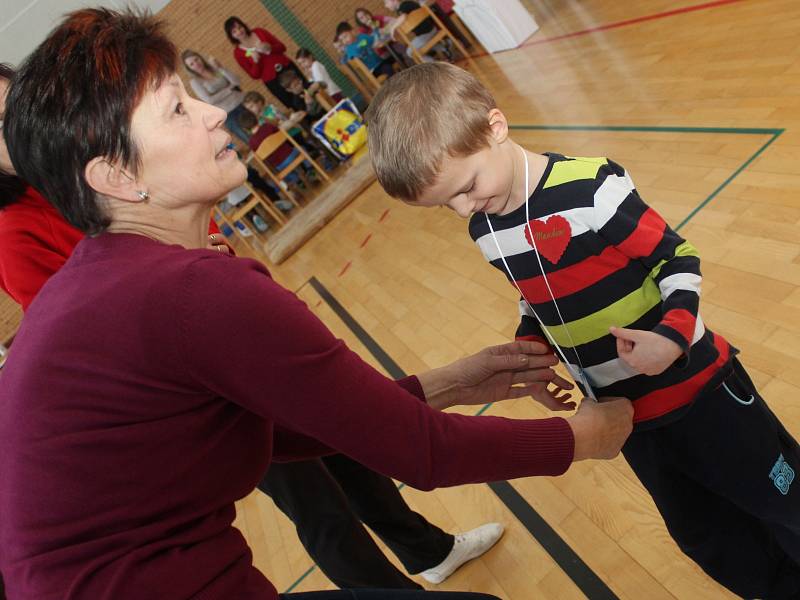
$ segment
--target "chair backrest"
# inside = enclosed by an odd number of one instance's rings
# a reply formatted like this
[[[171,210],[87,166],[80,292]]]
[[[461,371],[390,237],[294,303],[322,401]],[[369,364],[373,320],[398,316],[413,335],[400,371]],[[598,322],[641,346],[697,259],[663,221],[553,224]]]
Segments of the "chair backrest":
[[[407,14],[402,24],[398,27],[398,31],[407,36],[411,34],[413,29],[420,25],[423,21],[431,17],[431,12],[424,7],[421,7]]]
[[[335,102],[325,89],[321,88],[314,94],[314,98],[319,105],[327,112],[335,105]]]
[[[285,133],[282,129],[264,139],[254,153],[258,158],[264,161],[284,143],[288,141]]]
[[[359,77],[368,85],[372,87],[375,92],[381,86],[381,82],[363,62],[360,58],[356,57],[348,61],[348,64]]]

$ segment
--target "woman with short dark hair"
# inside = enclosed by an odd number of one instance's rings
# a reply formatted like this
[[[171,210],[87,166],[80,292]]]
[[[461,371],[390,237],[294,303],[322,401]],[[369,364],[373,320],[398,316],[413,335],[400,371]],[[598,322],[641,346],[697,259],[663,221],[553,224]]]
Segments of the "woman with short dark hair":
[[[251,78],[263,81],[265,85],[274,96],[288,108],[292,97],[278,84],[278,76],[285,70],[294,70],[303,81],[305,77],[285,53],[287,48],[280,40],[264,28],[255,28],[251,30],[242,20],[235,16],[231,16],[224,22],[224,29],[229,40],[234,46],[234,59]]]
[[[222,127],[226,112],[188,96],[176,74],[177,53],[156,20],[130,13],[88,8],[69,15],[28,58],[16,76],[8,97],[4,129],[15,171],[43,193],[73,225],[88,234],[31,303],[6,364],[0,392],[0,564],[9,597],[15,600],[276,599],[277,590],[254,566],[245,538],[232,526],[235,501],[250,493],[271,462],[341,452],[373,469],[422,489],[566,471],[574,459],[616,456],[632,425],[630,402],[583,403],[575,417],[528,420],[464,416],[435,410],[458,404],[480,404],[539,391],[550,381],[567,386],[550,368],[557,360],[542,346],[527,341],[507,344],[395,383],[370,367],[325,328],[294,295],[276,284],[262,264],[206,249],[206,228],[216,199],[242,183],[246,173]],[[465,593],[389,592],[323,592],[316,598],[483,598]],[[555,407],[573,407],[556,393]]]

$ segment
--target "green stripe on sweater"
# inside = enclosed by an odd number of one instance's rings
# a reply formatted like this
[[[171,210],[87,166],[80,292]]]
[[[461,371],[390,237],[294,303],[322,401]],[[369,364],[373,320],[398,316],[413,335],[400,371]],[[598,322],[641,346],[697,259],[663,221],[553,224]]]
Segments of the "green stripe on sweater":
[[[690,242],[685,241],[678,246],[677,246],[673,257],[669,259],[663,259],[651,270],[650,277],[654,280],[656,280],[663,265],[674,258],[688,256],[699,257],[699,252]]]
[[[585,317],[569,322],[565,325],[547,326],[548,333],[559,346],[572,347],[591,342],[609,334],[610,326],[624,327],[637,320],[648,311],[661,302],[661,295],[658,287],[652,279],[647,278],[642,287],[624,297],[610,305]]]
[[[595,179],[600,168],[607,163],[607,158],[572,158],[568,160],[555,162],[552,167],[551,171],[543,187],[545,189],[578,180],[589,179]]]

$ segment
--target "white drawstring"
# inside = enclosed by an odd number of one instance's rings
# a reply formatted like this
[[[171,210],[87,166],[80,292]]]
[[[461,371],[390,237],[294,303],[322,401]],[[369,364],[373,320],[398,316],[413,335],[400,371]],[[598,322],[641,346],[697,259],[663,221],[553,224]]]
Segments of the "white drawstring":
[[[529,176],[528,162],[524,149],[522,148],[525,171],[525,186],[524,191],[526,215],[526,225],[535,254],[545,283],[563,327],[566,332],[576,358],[578,362],[578,377],[568,368],[572,365],[567,359],[563,350],[553,337],[522,291],[511,271],[500,246],[488,214],[484,213],[487,223],[501,259],[509,277],[539,324],[546,337],[556,349],[567,368],[575,379],[580,379],[588,396],[596,401],[596,397],[586,375],[581,359],[569,330],[561,313],[551,288],[540,257],[530,223],[528,196]]]

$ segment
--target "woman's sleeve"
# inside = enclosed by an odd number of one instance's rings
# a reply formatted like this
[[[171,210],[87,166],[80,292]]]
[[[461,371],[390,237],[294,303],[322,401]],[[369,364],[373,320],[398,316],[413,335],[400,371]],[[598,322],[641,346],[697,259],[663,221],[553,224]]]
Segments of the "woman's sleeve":
[[[241,86],[241,80],[239,76],[232,72],[222,67],[217,70],[232,86]]]
[[[237,46],[234,50],[234,57],[236,61],[245,72],[253,79],[261,79],[262,66],[261,63],[257,63],[247,56],[245,51],[241,48]]]
[[[191,87],[197,98],[209,104],[216,105],[216,103],[220,98],[228,95],[228,88],[224,88],[216,93],[210,93],[200,81],[193,77],[190,81]]]
[[[260,28],[256,28],[254,31],[262,41],[270,44],[273,53],[283,54],[287,50],[286,46],[276,37],[267,30]]]
[[[362,360],[324,326],[295,295],[277,285],[258,262],[245,259],[232,259],[210,253],[187,268],[178,300],[178,343],[187,376],[204,388],[274,422],[279,426],[316,440],[380,472],[422,489],[535,475],[562,474],[571,463],[575,440],[565,419],[513,420],[496,417],[473,417],[436,411]],[[208,331],[227,332],[210,343]]]

